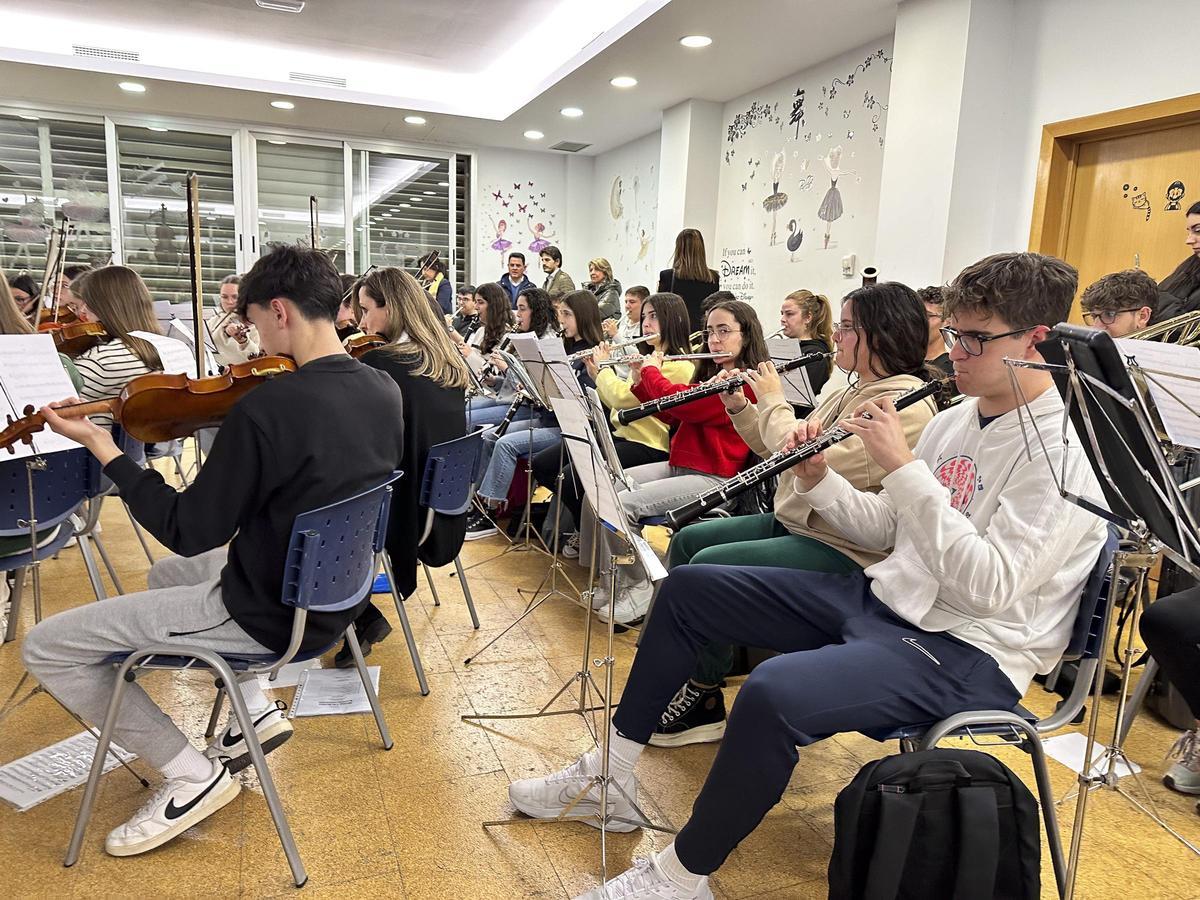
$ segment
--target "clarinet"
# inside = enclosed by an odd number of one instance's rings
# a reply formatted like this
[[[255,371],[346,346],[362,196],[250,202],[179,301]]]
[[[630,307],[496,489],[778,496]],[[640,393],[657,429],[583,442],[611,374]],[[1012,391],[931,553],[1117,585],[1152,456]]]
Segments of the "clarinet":
[[[776,452],[762,462],[736,475],[722,484],[702,492],[686,504],[666,513],[666,518],[673,529],[681,528],[707,512],[742,494],[762,482],[852,436],[851,432],[840,426],[835,426],[817,437],[789,450]],[[942,380],[929,382],[902,394],[894,401],[896,411],[902,410],[942,391],[946,385]]]
[[[496,438],[500,438],[505,434],[515,418],[519,408],[529,400],[519,387],[504,417],[498,425],[494,433]]]
[[[617,417],[620,424],[628,425],[641,419],[692,401],[728,392],[733,393],[746,383],[745,375],[735,375],[725,380],[701,384],[687,390],[669,395],[644,403],[639,406],[618,411]],[[834,356],[833,352],[812,352],[788,361],[778,366],[777,371],[782,374],[815,362],[826,360]]]

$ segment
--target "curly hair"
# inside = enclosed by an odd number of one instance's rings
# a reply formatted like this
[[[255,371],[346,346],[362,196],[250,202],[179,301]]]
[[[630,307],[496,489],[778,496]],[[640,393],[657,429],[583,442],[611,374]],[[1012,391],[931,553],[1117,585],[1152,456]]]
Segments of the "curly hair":
[[[1090,285],[1083,293],[1081,299],[1082,309],[1088,312],[1115,311],[1148,307],[1152,315],[1157,308],[1159,296],[1159,284],[1150,276],[1140,269],[1129,269],[1105,275]]]
[[[960,310],[978,314],[985,318],[997,316],[1014,329],[1031,328],[1040,325],[1053,326],[1068,319],[1078,283],[1078,273],[1074,267],[1055,257],[1029,252],[1011,252],[991,255],[964,269],[945,290],[943,312],[948,318]]]

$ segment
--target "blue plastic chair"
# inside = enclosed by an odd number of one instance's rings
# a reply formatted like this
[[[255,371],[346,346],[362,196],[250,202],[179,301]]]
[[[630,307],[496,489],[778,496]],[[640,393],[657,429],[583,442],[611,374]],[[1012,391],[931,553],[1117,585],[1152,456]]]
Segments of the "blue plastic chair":
[[[34,508],[39,534],[56,527],[56,532],[37,548],[37,558],[44,561],[57,553],[76,535],[80,519],[72,519],[96,492],[98,481],[98,468],[92,464],[93,457],[84,449],[79,448],[35,457],[0,461],[0,537],[28,537],[30,512],[29,495],[29,465],[39,458],[45,462],[45,469],[35,468],[33,474]],[[3,637],[4,643],[15,639],[23,592],[24,571],[33,561],[33,551],[28,550],[0,558],[0,572],[16,571],[8,624]],[[91,583],[98,600],[104,596],[88,535],[80,534],[77,542]],[[35,611],[38,621],[42,617],[40,608]]]
[[[1080,712],[1091,693],[1103,656],[1109,604],[1104,601],[1111,586],[1110,568],[1119,542],[1117,530],[1110,525],[1106,543],[1083,589],[1071,637],[1059,663],[1078,661],[1078,672],[1071,692],[1051,715],[1042,719],[1019,704],[1011,710],[984,710],[959,713],[937,722],[902,727],[887,733],[868,733],[869,737],[882,741],[899,740],[902,752],[930,749],[947,737],[968,737],[981,746],[990,746],[975,739],[982,736],[1000,737],[1002,743],[1017,746],[1031,754],[1059,896],[1065,896],[1066,869],[1055,811],[1055,804],[1042,737],[1072,722]]]
[[[426,460],[419,497],[420,506],[426,510],[425,524],[417,546],[422,546],[432,532],[436,515],[456,516],[465,513],[470,506],[475,485],[476,471],[481,450],[483,428],[462,437],[431,446]],[[396,583],[387,554],[380,553],[386,576],[386,587],[378,583],[374,586],[377,593],[381,587],[392,595],[412,660],[422,695],[430,693],[426,677],[402,598],[395,589]],[[474,628],[479,630],[480,624],[460,557],[457,552],[454,562]],[[441,605],[429,566],[422,564],[436,607]]]
[[[281,603],[295,610],[289,645],[282,654],[226,656],[202,647],[184,644],[158,644],[110,656],[108,661],[117,667],[113,690],[64,865],[72,866],[78,859],[126,685],[146,670],[210,669],[228,699],[258,776],[297,887],[303,886],[307,877],[246,705],[236,685],[238,674],[276,674],[286,663],[314,658],[331,650],[338,641],[317,650],[301,652],[308,612],[342,612],[359,604],[368,594],[375,572],[375,558],[384,547],[393,482],[402,474],[396,471],[385,483],[353,497],[298,516],[294,522],[285,565]],[[342,635],[351,648],[356,664],[386,751],[393,745],[352,624]]]

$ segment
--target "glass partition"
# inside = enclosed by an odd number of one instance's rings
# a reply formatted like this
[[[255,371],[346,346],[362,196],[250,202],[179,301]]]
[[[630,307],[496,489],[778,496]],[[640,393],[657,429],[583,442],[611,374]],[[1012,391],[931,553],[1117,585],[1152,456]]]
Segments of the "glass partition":
[[[415,266],[418,260],[431,250],[437,250],[441,259],[448,264],[451,239],[449,161],[355,149],[353,156],[354,188],[355,266],[361,272],[371,265],[403,267],[416,276]]]
[[[318,247],[328,252],[340,271],[346,271],[346,243],[344,155],[342,146],[321,146],[258,136],[256,141],[257,207],[259,248],[279,242],[308,246],[312,245],[310,219],[310,197],[317,197]]]

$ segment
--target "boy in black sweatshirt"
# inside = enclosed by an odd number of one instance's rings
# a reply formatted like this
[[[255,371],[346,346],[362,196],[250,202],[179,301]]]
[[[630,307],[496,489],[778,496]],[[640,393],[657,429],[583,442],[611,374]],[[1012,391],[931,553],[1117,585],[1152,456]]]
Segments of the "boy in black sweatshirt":
[[[141,469],[118,449],[108,432],[85,419],[67,420],[44,408],[49,427],[83,444],[98,458],[138,521],[177,555],[154,563],[147,578],[149,590],[79,607],[48,618],[28,632],[22,651],[28,669],[63,705],[97,726],[104,720],[115,670],[103,661],[110,655],[157,643],[190,643],[224,653],[281,654],[288,646],[294,611],[280,602],[284,561],[293,521],[298,514],[341,500],[384,482],[397,466],[403,445],[402,398],[393,379],[347,356],[333,325],[342,294],[338,272],[324,254],[285,245],[260,259],[240,283],[240,311],[258,330],[265,353],[291,355],[299,368],[255,388],[234,406],[218,432],[207,460],[191,487],[179,493],[152,469]],[[161,770],[167,779],[152,799],[128,822],[110,832],[105,847],[111,855],[133,855],[157,847],[233,800],[241,786],[232,775],[250,762],[244,741],[233,720],[202,753],[136,683],[128,687],[114,735],[115,742]],[[254,678],[239,683],[266,752],[280,744],[292,734],[281,704],[270,704]],[[309,615],[302,650],[318,650],[333,643],[359,613],[359,606],[340,613]]]

